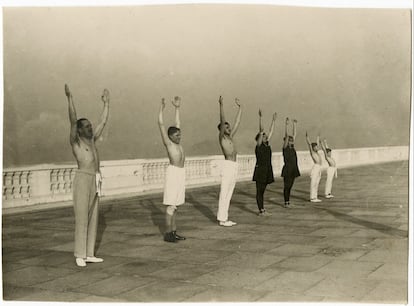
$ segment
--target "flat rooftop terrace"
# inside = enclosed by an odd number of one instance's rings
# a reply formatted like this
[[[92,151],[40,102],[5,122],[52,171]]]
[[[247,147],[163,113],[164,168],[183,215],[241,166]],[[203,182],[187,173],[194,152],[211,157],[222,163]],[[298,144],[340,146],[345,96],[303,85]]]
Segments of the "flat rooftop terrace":
[[[283,183],[281,179],[268,186],[265,195],[265,206],[272,216],[258,217],[254,182],[237,183],[229,211],[230,219],[237,222],[237,226],[226,228],[217,225],[216,216],[219,185],[188,190],[186,196],[186,205],[180,207],[177,214],[178,232],[188,238],[175,244],[163,242],[162,236],[164,221],[162,194],[157,194],[101,202],[96,255],[104,258],[104,262],[81,268],[76,266],[73,254],[74,217],[72,207],[3,215],[2,243],[3,277],[3,299],[25,301],[116,302],[287,302],[320,302],[407,303],[408,295],[408,160],[338,170],[338,178],[334,180],[333,199],[323,199],[322,203],[309,203],[309,176],[297,178],[292,191],[291,208],[283,208]],[[324,172],[319,189],[322,196],[326,177]]]

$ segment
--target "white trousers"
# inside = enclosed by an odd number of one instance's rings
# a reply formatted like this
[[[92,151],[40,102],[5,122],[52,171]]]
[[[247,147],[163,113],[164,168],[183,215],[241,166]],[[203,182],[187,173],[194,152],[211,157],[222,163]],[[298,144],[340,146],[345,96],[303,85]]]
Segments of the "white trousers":
[[[224,160],[222,166],[220,191],[218,207],[217,218],[218,221],[228,221],[228,212],[232,196],[236,183],[238,166],[237,162],[226,160]]]
[[[327,177],[325,187],[325,196],[331,194],[333,181],[335,175],[336,178],[337,174],[337,168],[335,167],[328,167],[327,170]]]
[[[310,199],[316,199],[318,196],[318,190],[319,184],[321,177],[321,166],[318,164],[314,164],[314,165],[312,168],[310,175],[311,179],[310,188]]]

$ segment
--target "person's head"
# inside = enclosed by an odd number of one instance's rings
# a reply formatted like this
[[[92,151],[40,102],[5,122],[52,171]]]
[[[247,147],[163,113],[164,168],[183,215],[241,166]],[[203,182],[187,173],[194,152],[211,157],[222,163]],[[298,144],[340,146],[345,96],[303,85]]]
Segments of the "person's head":
[[[288,147],[292,147],[293,149],[294,145],[294,140],[293,136],[289,135],[288,137],[287,135],[288,141]],[[284,137],[284,140],[286,140],[286,137]]]
[[[82,118],[77,120],[77,129],[79,137],[87,138],[88,139],[92,139],[93,135],[93,132],[92,125],[89,121],[89,120],[85,118]]]
[[[262,142],[266,144],[268,143],[268,135],[265,133],[263,133]],[[255,136],[255,137],[256,142],[259,138],[261,133],[260,132]]]
[[[331,157],[331,152],[332,150],[328,148],[326,150],[327,156]]]
[[[225,125],[224,130],[224,134],[228,136],[229,135],[231,134],[231,128],[229,123],[227,122],[225,122],[224,125]],[[217,127],[220,131],[221,129],[221,123],[219,123]]]
[[[315,152],[319,151],[318,150],[318,144],[314,142],[312,143],[311,144],[312,150]]]
[[[181,139],[181,130],[179,128],[172,126],[168,128],[168,136],[170,140],[174,143],[179,144]]]

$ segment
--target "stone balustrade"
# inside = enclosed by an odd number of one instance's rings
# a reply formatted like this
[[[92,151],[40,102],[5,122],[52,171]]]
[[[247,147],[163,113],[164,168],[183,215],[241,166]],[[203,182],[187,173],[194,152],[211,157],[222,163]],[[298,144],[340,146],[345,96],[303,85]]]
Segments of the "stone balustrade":
[[[72,183],[76,173],[76,165],[38,165],[24,168],[7,168],[3,170],[3,210],[33,205],[34,210],[37,204],[52,203],[56,207],[68,205],[72,197]],[[169,163],[168,159],[138,159],[132,160],[102,161],[101,168],[103,180],[102,197],[121,197],[135,195],[150,192],[158,192],[162,190],[166,168]],[[332,155],[337,163],[338,169],[348,167],[401,160],[408,160],[409,146],[399,146],[397,147],[382,147],[333,150]],[[186,174],[186,183],[188,187],[193,187],[219,184],[221,164],[223,157],[219,155],[200,157],[188,157],[185,164]],[[239,167],[238,180],[251,180],[256,160],[254,155],[239,155],[238,160]],[[305,174],[309,172],[313,164],[308,151],[298,151],[298,162],[301,173]],[[272,161],[275,177],[279,177],[283,166],[283,157],[280,151],[273,154]]]

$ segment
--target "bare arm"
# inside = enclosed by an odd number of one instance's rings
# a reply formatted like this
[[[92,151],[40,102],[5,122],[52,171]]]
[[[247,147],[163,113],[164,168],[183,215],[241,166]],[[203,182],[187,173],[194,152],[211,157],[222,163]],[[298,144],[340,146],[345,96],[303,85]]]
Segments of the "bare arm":
[[[262,113],[260,108],[258,113],[259,117],[259,132],[263,131],[262,120]]]
[[[179,110],[181,103],[181,98],[177,96],[176,96],[172,102],[175,108],[175,126],[178,128],[180,128],[180,115]]]
[[[321,142],[321,147],[324,153],[325,158],[326,160],[328,156],[327,155],[326,147],[327,148],[325,145],[324,141]]]
[[[69,88],[67,84],[65,84],[65,94],[68,100],[68,108],[69,118],[71,126],[70,131],[70,144],[72,145],[76,143],[78,143],[77,124],[77,117],[75,107],[74,108],[73,98]]]
[[[158,123],[160,130],[163,143],[166,147],[168,144],[169,138],[164,126],[163,117],[163,111],[165,107],[165,100],[166,99],[162,98],[158,119]]]
[[[296,139],[297,131],[297,120],[295,119],[293,119],[293,137],[294,141]]]
[[[289,123],[289,119],[287,116],[285,123],[285,132],[284,141],[283,148],[286,148],[288,145],[288,131],[287,133]]]
[[[256,141],[257,141],[257,146],[260,146],[262,144],[263,140],[263,135],[262,118],[262,113],[260,109],[259,110],[258,114],[259,116],[259,135]]]
[[[306,141],[308,145],[308,148],[312,156],[312,149],[311,142],[308,135],[307,130],[306,132]]]
[[[110,98],[109,95],[109,91],[106,89],[105,88],[101,97],[102,100],[104,104],[104,107],[99,124],[98,124],[94,134],[94,138],[95,140],[99,138],[100,137],[107,122],[109,114],[109,102]]]
[[[270,127],[269,129],[268,138],[269,143],[270,141],[270,140],[273,134],[276,120],[277,116],[277,113],[274,113],[272,118],[272,122]]]
[[[231,135],[232,138],[236,133],[239,127],[241,119],[241,115],[242,111],[241,110],[241,106],[238,98],[235,99],[235,103],[238,107],[238,110],[235,121],[233,129]]]
[[[225,123],[226,122],[224,113],[223,104],[223,99],[221,95],[219,98],[220,120],[220,127],[219,138],[222,139],[224,137]]]

